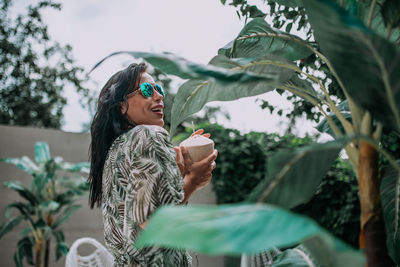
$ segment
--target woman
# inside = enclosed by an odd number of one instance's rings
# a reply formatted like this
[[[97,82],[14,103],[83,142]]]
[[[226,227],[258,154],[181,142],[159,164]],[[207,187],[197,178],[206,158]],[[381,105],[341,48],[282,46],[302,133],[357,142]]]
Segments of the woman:
[[[215,167],[216,151],[200,162],[192,162],[185,148],[173,147],[169,140],[168,132],[163,127],[163,103],[164,91],[146,71],[146,64],[132,64],[127,68],[113,75],[103,88],[99,97],[97,110],[91,126],[91,169],[89,178],[90,186],[90,195],[89,200],[91,208],[102,205],[106,245],[115,258],[115,266],[191,266],[191,259],[187,251],[155,247],[136,249],[134,243],[140,232],[144,228],[149,217],[159,206],[169,204],[181,205],[187,202],[192,193],[208,184],[211,179],[211,172]],[[179,150],[181,149],[184,161],[183,165],[177,166]]]

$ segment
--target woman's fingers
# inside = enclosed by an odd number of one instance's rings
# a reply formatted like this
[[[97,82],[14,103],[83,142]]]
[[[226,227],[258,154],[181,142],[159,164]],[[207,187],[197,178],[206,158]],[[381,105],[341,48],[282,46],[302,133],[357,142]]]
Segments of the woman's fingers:
[[[217,150],[213,150],[215,151],[208,156],[202,160],[200,162],[206,166],[210,166],[213,161],[217,158],[218,152]]]
[[[209,133],[202,134],[204,133],[204,129],[200,129],[191,134],[191,138],[192,137],[195,135],[202,135],[203,137],[210,138],[211,134]]]
[[[214,160],[210,165],[210,167],[211,171],[215,169],[216,167],[216,163]]]
[[[191,136],[197,135],[201,135],[204,131],[204,129],[200,129],[191,134]]]
[[[186,171],[181,159],[181,155],[179,147],[174,147],[174,149],[176,153],[176,162],[180,171],[183,177],[185,175]]]
[[[181,156],[181,153],[178,152],[180,152],[179,147],[175,146],[174,148],[176,155],[176,161],[180,160]]]
[[[188,165],[192,162],[192,159],[191,159],[189,154],[187,150],[184,146],[180,146],[181,154],[182,152],[183,161],[186,167]]]

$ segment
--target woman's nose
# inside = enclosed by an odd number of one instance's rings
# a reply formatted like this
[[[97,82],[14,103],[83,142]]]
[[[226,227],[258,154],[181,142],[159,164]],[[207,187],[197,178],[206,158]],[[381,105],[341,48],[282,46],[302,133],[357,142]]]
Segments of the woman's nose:
[[[162,100],[163,98],[163,96],[155,89],[153,89],[153,98],[156,100]]]

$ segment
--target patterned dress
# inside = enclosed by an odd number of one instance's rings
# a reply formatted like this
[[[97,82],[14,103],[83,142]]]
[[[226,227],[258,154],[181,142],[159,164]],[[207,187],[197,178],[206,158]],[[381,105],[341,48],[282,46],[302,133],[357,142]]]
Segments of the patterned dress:
[[[167,131],[159,126],[139,125],[118,137],[112,145],[108,153],[103,172],[103,185],[102,208],[105,233],[105,241],[106,245],[115,258],[115,266],[138,266],[142,267],[153,266],[161,267],[166,266],[182,267],[191,266],[191,257],[187,252],[182,250],[154,247],[140,249],[134,248],[134,243],[142,229],[139,227],[159,206],[167,204],[180,204],[184,197],[183,188],[183,180],[175,160],[175,152],[169,140],[169,135]]]

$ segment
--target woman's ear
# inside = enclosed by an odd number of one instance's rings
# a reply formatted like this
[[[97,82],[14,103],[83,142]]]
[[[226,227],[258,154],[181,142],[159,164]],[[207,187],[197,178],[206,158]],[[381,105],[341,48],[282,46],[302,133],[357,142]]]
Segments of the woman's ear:
[[[121,103],[120,101],[120,108],[121,114],[124,114],[122,115],[126,114],[128,108],[128,104],[126,102],[122,101]]]

